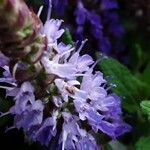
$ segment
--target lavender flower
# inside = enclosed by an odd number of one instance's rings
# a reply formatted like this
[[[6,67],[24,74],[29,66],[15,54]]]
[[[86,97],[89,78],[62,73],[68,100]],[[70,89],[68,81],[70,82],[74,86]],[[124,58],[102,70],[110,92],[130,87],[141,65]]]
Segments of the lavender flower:
[[[0,67],[5,67],[3,66],[8,65],[9,59],[4,55],[0,52]]]
[[[57,15],[62,15],[64,12],[66,5],[67,7],[68,1],[69,0],[53,0],[52,2],[56,11],[57,11]]]
[[[93,137],[84,130],[82,129],[80,129],[79,124],[78,126],[77,121],[78,117],[76,116],[72,116],[71,114],[67,113],[63,113],[64,122],[63,126],[62,141],[62,148],[63,150],[66,149],[75,149],[80,150],[80,149],[84,150],[88,149],[91,150],[95,149],[94,150],[98,149],[98,148],[95,141]],[[84,143],[84,147],[83,145]]]
[[[63,15],[68,15],[68,11],[70,16],[71,15],[75,17],[67,22],[68,20],[66,19],[66,26],[72,29],[70,30],[72,31],[76,31],[73,33],[73,37],[75,40],[79,40],[81,41],[85,38],[91,36],[93,40],[89,41],[91,43],[91,47],[92,49],[94,44],[95,46],[96,47],[93,47],[103,53],[108,54],[115,57],[117,55],[123,51],[124,51],[124,46],[123,42],[124,30],[120,22],[119,16],[117,12],[118,8],[119,8],[117,0],[106,0],[96,1],[98,0],[92,1],[88,1],[78,0],[74,2],[73,1],[65,0],[57,1],[59,0],[52,0],[52,4],[57,15],[61,15],[60,16],[65,18]],[[72,23],[76,22],[76,25],[72,24]],[[68,7],[65,6],[70,6]],[[97,8],[96,10],[94,9]],[[115,56],[114,54],[115,51]]]
[[[25,130],[23,131],[29,131],[31,127],[41,124],[43,119],[43,106],[41,101],[38,100],[36,101],[32,104],[28,106],[25,106],[24,108],[25,110],[21,112],[21,113],[15,110],[13,110],[13,107],[10,111],[11,114],[15,114],[14,121],[14,126],[19,129],[22,128]]]
[[[10,72],[10,70],[8,66],[7,67],[8,64],[2,67],[4,69],[3,76],[4,77],[0,78],[0,82],[4,82],[9,84],[16,85],[16,81],[12,76]]]
[[[64,29],[59,30],[60,27],[62,22],[61,20],[56,20],[52,19],[47,21],[46,22],[44,25],[42,33],[44,33],[46,36],[48,40],[49,45],[50,43],[54,43],[58,38],[60,38],[64,31]]]
[[[117,0],[102,0],[101,4],[101,8],[104,10],[117,9],[118,7],[118,5]]]
[[[55,136],[56,136],[56,131],[57,133],[56,126],[57,121],[56,123],[57,116],[54,115],[58,113],[56,111],[55,114],[53,112],[53,116],[48,118],[44,120],[40,127],[35,131],[32,133],[32,131],[29,131],[30,136],[33,140],[38,141],[43,145],[47,145],[47,147],[51,139]]]
[[[24,62],[24,60],[20,59],[21,65],[15,65],[12,72],[8,70],[12,68],[6,63],[4,75],[0,80],[4,82],[12,84],[11,88],[6,86],[6,87],[0,86],[7,90],[6,96],[11,96],[15,103],[10,109],[9,113],[14,116],[14,122],[13,127],[20,129],[21,127],[28,137],[34,141],[38,141],[42,144],[47,146],[56,139],[57,143],[56,149],[60,147],[64,150],[67,149],[88,150],[99,150],[94,136],[98,133],[106,134],[114,139],[126,132],[130,131],[131,127],[121,119],[120,100],[117,96],[107,93],[107,90],[103,84],[107,81],[103,78],[103,74],[99,71],[94,73],[93,69],[96,64],[90,56],[86,54],[80,56],[80,52],[87,40],[84,40],[78,50],[75,45],[66,45],[58,40],[65,30],[59,28],[61,27],[62,20],[48,19],[45,24],[40,29],[36,36],[45,37],[46,41],[46,46],[41,56],[34,65],[40,65],[40,73],[31,79],[25,79],[28,81],[21,81],[16,78],[17,69],[23,69],[28,66],[33,67],[32,64]],[[91,20],[92,25],[96,25],[96,21]],[[39,97],[39,88],[41,92]],[[44,43],[41,43],[40,47]]]

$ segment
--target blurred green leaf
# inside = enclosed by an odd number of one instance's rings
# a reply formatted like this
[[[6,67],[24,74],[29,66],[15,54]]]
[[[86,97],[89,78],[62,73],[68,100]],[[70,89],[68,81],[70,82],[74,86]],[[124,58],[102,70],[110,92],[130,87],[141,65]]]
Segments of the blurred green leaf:
[[[136,150],[150,150],[150,137],[141,137],[137,143],[136,144]]]
[[[1,117],[0,120],[0,127],[1,127],[7,124],[10,118],[8,117],[10,116],[3,116],[5,117]]]
[[[39,7],[44,4],[44,1],[42,0],[25,0],[26,3],[32,5],[34,7]]]
[[[142,101],[140,105],[144,113],[146,113],[148,116],[149,121],[150,119],[150,100],[144,100],[146,101]]]
[[[3,101],[0,97],[0,111],[2,111],[3,112],[8,110],[11,105],[9,101],[4,99]]]
[[[0,98],[0,112],[3,112],[4,113],[8,111],[12,104],[9,100],[4,99],[4,100]],[[0,127],[5,125],[5,123],[6,125],[9,120],[10,118],[7,114],[6,116],[0,117]]]
[[[132,51],[130,51],[130,65],[132,66],[132,70],[134,70],[134,72],[138,72],[143,62],[142,63],[143,53],[142,48],[140,44],[141,43],[135,42],[137,43],[132,42],[134,43],[131,43]]]
[[[150,62],[149,62],[144,71],[140,77],[140,79],[150,85]]]
[[[111,58],[106,58],[108,59],[102,59],[102,60],[99,64],[99,69],[103,72],[105,77],[111,77],[112,79],[107,82],[110,83],[117,85],[116,86],[115,88],[112,88],[112,91],[117,94],[124,98],[122,102],[123,106],[124,109],[131,113],[133,113],[139,110],[140,110],[139,104],[138,100],[142,100],[149,95],[149,89],[148,85],[141,81],[139,79],[132,75],[128,68],[121,64],[116,60]]]
[[[71,35],[69,29],[66,28],[64,33],[62,37],[62,41],[66,44],[73,44],[72,36]]]
[[[112,148],[107,150],[126,150],[126,146],[120,142],[116,140],[112,140],[114,141],[109,142],[109,146]]]

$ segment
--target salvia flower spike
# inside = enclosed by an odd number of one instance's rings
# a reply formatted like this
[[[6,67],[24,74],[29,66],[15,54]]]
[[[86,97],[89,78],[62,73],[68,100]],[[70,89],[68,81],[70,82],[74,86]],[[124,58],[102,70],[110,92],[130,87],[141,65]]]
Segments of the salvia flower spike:
[[[33,12],[29,10],[23,0],[2,0],[0,3],[0,14],[4,14],[5,16],[0,16],[1,23],[0,28],[1,33],[0,40],[2,56],[2,60],[1,67],[5,70],[1,79],[0,77],[0,82],[5,82],[11,84],[11,88],[6,86],[6,95],[11,96],[15,103],[9,110],[8,113],[14,116],[14,123],[12,126],[19,129],[22,128],[28,138],[34,141],[38,141],[42,144],[48,146],[52,149],[55,144],[55,150],[60,148],[63,150],[67,149],[88,150],[86,149],[97,150],[99,147],[96,142],[96,134],[101,133],[105,134],[114,139],[126,132],[130,131],[131,128],[128,124],[124,123],[121,117],[120,98],[114,94],[108,94],[103,84],[106,84],[106,80],[103,78],[103,74],[99,71],[93,71],[95,64],[91,56],[85,54],[80,56],[80,52],[83,47],[86,40],[83,43],[79,49],[78,49],[72,45],[66,45],[58,40],[64,32],[64,29],[60,29],[63,20],[48,19],[44,25],[42,25],[41,21]],[[34,59],[32,57],[34,53]]]

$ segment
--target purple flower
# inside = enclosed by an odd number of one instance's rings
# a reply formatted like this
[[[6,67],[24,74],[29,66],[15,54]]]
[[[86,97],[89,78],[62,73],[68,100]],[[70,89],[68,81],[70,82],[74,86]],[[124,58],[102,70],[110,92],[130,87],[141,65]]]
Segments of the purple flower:
[[[112,42],[110,42],[108,37],[100,37],[98,45],[97,45],[100,51],[102,51],[102,52],[107,54],[108,52],[109,54],[111,47],[112,49],[111,43]]]
[[[54,114],[53,117],[46,118],[43,122],[38,130],[34,132],[36,133],[33,134],[29,136],[31,136],[33,140],[38,141],[43,145],[47,145],[48,147],[49,142],[52,138],[56,136],[56,131],[57,133],[56,126],[56,118],[57,118]]]
[[[93,99],[91,100],[96,100],[101,99],[105,97],[107,93],[103,87],[101,87],[101,84],[106,82],[107,81],[103,79],[102,73],[98,72],[95,72],[97,73],[93,75],[92,73],[92,69],[89,69],[85,74],[85,75],[82,80],[81,86],[80,88],[88,93],[88,98]]]
[[[43,109],[44,107],[41,101],[39,100],[36,101],[35,100],[33,104],[28,104],[30,105],[25,106],[24,110],[25,108],[25,110],[19,113],[15,111],[17,111],[16,109],[14,112],[12,108],[10,111],[13,115],[14,114],[15,114],[14,121],[14,126],[19,129],[19,128],[23,128],[25,132],[26,131],[29,131],[31,127],[36,126],[41,124],[43,120]]]
[[[118,8],[119,8],[117,0],[104,0],[100,1],[96,0],[85,2],[87,1],[80,0],[73,2],[65,0],[60,1],[56,0],[54,0],[53,3],[54,8],[57,14],[61,16],[67,11],[69,15],[74,15],[74,18],[71,19],[71,21],[66,23],[66,26],[70,26],[68,27],[71,28],[71,31],[75,31],[73,35],[75,35],[72,37],[76,40],[80,40],[81,41],[84,39],[89,37],[90,36],[94,38],[91,38],[89,45],[92,49],[94,44],[94,48],[106,54],[113,55],[113,56],[124,50],[123,38],[124,34],[124,30],[120,22],[119,16],[117,12]],[[73,4],[73,8],[68,5]],[[88,9],[88,7],[85,7],[90,4],[91,5]],[[71,9],[66,9],[69,7],[65,7],[67,6],[71,7],[70,8]],[[76,22],[76,25],[75,25],[71,23]],[[111,17],[111,16],[115,16],[116,17]],[[94,6],[98,6],[97,8]],[[116,52],[116,54],[113,53]]]
[[[71,45],[65,45],[65,44],[61,42],[62,43],[57,44],[59,45],[54,45],[54,47],[57,52],[61,57],[65,57],[67,60],[68,56],[69,54],[70,56],[70,52],[74,50],[74,47],[73,49]]]
[[[95,139],[96,133],[101,133],[106,134],[113,139],[130,130],[131,129],[129,125],[123,122],[121,117],[120,100],[115,94],[108,94],[107,90],[105,87],[106,81],[103,77],[103,75],[100,71],[94,72],[93,69],[96,64],[93,60],[92,57],[86,54],[82,55],[80,53],[86,41],[83,41],[81,45],[78,49],[73,45],[66,45],[62,42],[58,43],[58,40],[65,30],[59,28],[61,27],[62,20],[56,20],[52,19],[46,21],[38,35],[47,38],[47,44],[44,51],[36,64],[28,64],[30,69],[40,65],[41,69],[39,74],[32,80],[20,83],[15,78],[16,69],[18,69],[17,65],[10,71],[10,66],[7,65],[3,67],[5,70],[1,79],[0,77],[0,82],[10,83],[12,87],[6,86],[0,86],[6,89],[6,95],[11,96],[14,101],[14,107],[13,105],[8,112],[14,116],[14,127],[19,129],[21,128],[31,140],[40,142],[42,144],[47,146],[50,144],[53,148],[54,140],[57,144],[55,150],[60,148],[63,150],[67,149],[74,150],[99,150]],[[87,11],[84,7],[82,2],[78,0],[78,6],[76,14],[77,16],[77,25],[82,26],[85,22],[89,23],[95,39],[101,40],[105,38],[102,33],[101,18],[93,11]],[[26,64],[21,59],[18,64],[19,65],[19,69],[26,68]],[[39,98],[39,91],[41,92],[40,99]]]
[[[4,70],[3,75],[4,76],[0,78],[0,82],[3,82],[16,86],[16,81],[12,76],[10,72],[10,70],[8,66],[6,65],[2,67]]]
[[[101,24],[101,20],[100,16],[99,16],[93,11],[88,13],[88,18],[91,24],[91,25],[96,26],[98,27],[96,28],[101,28],[102,27]]]
[[[80,150],[81,144],[85,144],[82,148],[82,150],[86,150],[87,147],[89,147],[89,150],[93,150],[92,149],[93,146],[94,150],[97,150],[97,146],[95,140],[92,136],[93,135],[88,134],[85,130],[81,129],[80,128],[78,124],[77,123],[78,117],[76,116],[72,116],[71,114],[64,112],[63,115],[64,121],[62,135],[62,150],[67,149],[75,149]]]
[[[52,3],[57,13],[57,15],[63,15],[66,5],[67,7],[68,1],[69,0],[52,0]]]
[[[5,67],[3,66],[8,65],[9,60],[5,55],[0,52],[0,67]]]
[[[63,103],[62,100],[63,102],[62,98],[61,98],[58,96],[53,96],[52,100],[53,98],[53,102],[56,107],[60,107],[61,108]]]
[[[119,17],[117,13],[118,12],[113,11],[115,12],[104,11],[103,14],[105,17],[104,21],[107,25],[108,23],[108,32],[113,36],[117,38],[121,38],[123,36],[124,32],[124,30],[120,23]]]
[[[21,86],[19,90],[16,94],[15,99],[14,97],[15,101],[15,104],[13,108],[12,106],[11,113],[17,114],[21,114],[24,110],[25,111],[28,105],[29,102],[31,105],[35,102],[35,97],[33,91],[34,93],[34,90],[32,86],[29,82],[24,82]]]
[[[87,97],[87,93],[85,91],[81,90],[80,90],[74,86],[80,85],[80,83],[76,80],[71,80],[67,82],[63,81],[65,80],[60,79],[56,79],[55,82],[55,84],[61,93],[62,96],[64,101],[67,102],[68,102],[69,97],[71,97],[76,99],[80,98],[78,99],[86,99]]]
[[[59,60],[50,61],[48,57],[47,56],[43,56],[41,61],[45,69],[48,74],[54,74],[60,77],[65,78],[73,78],[77,72],[77,70],[74,65],[70,64],[71,63],[61,64],[58,62]]]
[[[59,38],[60,38],[64,31],[64,29],[60,29],[59,31],[60,25],[61,27],[62,20],[57,20],[59,19],[56,20],[53,19],[46,21],[46,23],[45,23],[43,28],[41,32],[43,33],[41,34],[43,34],[47,37],[48,41],[48,43],[53,43],[54,42]]]
[[[79,114],[80,119],[83,120],[87,120],[89,124],[95,132],[98,132],[100,130],[113,138],[115,138],[119,135],[117,133],[119,130],[119,128],[124,130],[120,130],[122,133],[130,130],[130,127],[125,124],[121,121],[120,114],[121,116],[120,103],[120,99],[117,97],[113,95],[107,95],[107,91],[103,88],[102,89],[101,84],[106,82],[103,78],[102,74],[99,72],[95,72],[97,73],[93,75],[92,73],[92,69],[89,69],[89,71],[85,73],[85,77],[84,75],[81,85],[81,90],[86,91],[88,95],[88,101],[83,100],[78,98],[79,99],[74,100],[74,103],[76,110]],[[108,121],[111,120],[111,122]],[[110,114],[112,115],[107,115]]]
[[[87,11],[84,7],[83,3],[80,1],[79,2],[78,0],[76,9],[74,13],[76,17],[76,23],[79,25],[84,25],[86,21],[87,17]]]
[[[101,4],[101,8],[102,10],[106,10],[117,9],[118,7],[118,5],[117,0],[102,0]]]
[[[62,141],[62,150],[64,150],[66,146],[67,149],[75,149],[74,141],[75,142],[76,140],[76,142],[78,141],[77,136],[80,136],[79,126],[78,125],[75,118],[70,114],[65,112],[63,114],[64,121],[62,131],[62,139],[59,141]]]
[[[28,82],[24,82],[21,87],[16,93],[15,100],[15,105],[10,108],[9,112],[14,115],[14,126],[18,128],[22,128],[26,131],[27,131],[33,126],[41,124],[43,119],[43,111],[44,107],[40,99],[35,101],[35,97],[33,91],[34,91],[32,85]]]
[[[76,149],[79,150],[100,150],[100,147],[99,149],[94,139],[92,138],[89,137],[91,136],[83,138],[82,139],[77,142],[79,143],[76,143]]]
[[[88,70],[90,65],[92,65],[94,62],[91,56],[90,56],[86,54],[82,56],[80,56],[78,51],[74,53],[69,60],[69,64],[70,63],[76,66],[77,71],[79,72],[83,72]]]

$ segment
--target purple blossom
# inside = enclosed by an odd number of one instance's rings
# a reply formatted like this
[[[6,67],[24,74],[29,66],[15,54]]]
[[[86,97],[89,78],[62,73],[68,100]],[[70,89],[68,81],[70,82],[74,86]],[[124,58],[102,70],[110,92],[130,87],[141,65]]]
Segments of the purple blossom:
[[[68,22],[66,22],[66,26],[70,26],[68,27],[71,28],[71,31],[75,31],[74,34],[73,38],[76,40],[80,40],[81,41],[84,39],[89,37],[89,36],[93,37],[89,45],[92,49],[94,43],[94,48],[105,54],[114,55],[114,52],[116,52],[116,55],[124,50],[123,38],[124,36],[124,31],[123,27],[120,22],[119,16],[117,12],[118,8],[119,8],[117,0],[104,0],[100,1],[96,0],[90,1],[87,2],[82,0],[78,0],[74,2],[68,1],[66,0],[65,2],[63,1],[53,0],[53,4],[55,12],[61,16],[63,17],[64,12],[69,12],[68,14],[74,15],[74,17],[72,21]],[[72,9],[67,9],[70,4],[74,6],[70,8]],[[96,10],[94,9],[96,5],[99,6]],[[90,8],[86,7],[87,5],[91,5]],[[76,22],[76,25],[72,24],[72,22]],[[114,18],[110,16],[115,16]],[[114,43],[114,39],[116,39],[115,41]]]
[[[84,25],[86,21],[87,17],[87,11],[84,7],[83,3],[80,1],[78,1],[76,9],[74,13],[76,17],[76,23],[79,25]]]
[[[105,97],[107,93],[103,87],[101,87],[101,84],[106,82],[103,78],[102,73],[98,72],[97,73],[93,75],[92,73],[92,69],[89,69],[85,74],[85,75],[82,80],[81,86],[81,90],[83,90],[87,92],[88,94],[88,98],[93,99],[91,100],[96,100],[101,99]]]
[[[117,38],[121,38],[124,33],[124,29],[123,28],[120,24],[119,18],[117,13],[115,12],[104,11],[103,14],[105,17],[104,21],[107,25],[108,23],[108,32],[112,35]]]
[[[45,23],[43,28],[41,32],[47,37],[48,41],[48,43],[52,43],[58,39],[59,38],[60,38],[64,31],[64,29],[60,29],[59,31],[60,25],[61,27],[62,20],[57,20],[59,19],[56,20],[52,19],[47,21],[45,22],[47,23]]]
[[[54,45],[55,50],[56,50],[59,55],[64,57],[65,56],[67,60],[68,57],[66,56],[70,55],[69,51],[70,52],[74,50],[71,45],[65,45],[65,44],[61,42],[62,43],[57,44],[59,45]]]
[[[8,65],[9,59],[5,56],[3,56],[5,55],[0,52],[0,67],[5,67],[3,66]]]
[[[28,82],[24,82],[26,83],[23,83],[19,91],[19,92],[16,93],[15,100],[15,105],[11,107],[9,111],[10,113],[15,115],[14,120],[14,126],[18,128],[22,128],[26,131],[27,131],[33,126],[41,124],[43,119],[43,111],[44,107],[40,99],[35,101],[35,97],[33,93],[33,90],[34,92],[32,85]]]
[[[89,125],[90,125],[95,132],[98,132],[98,130],[101,130],[102,132],[107,134],[113,138],[115,138],[118,136],[117,131],[118,131],[120,127],[119,128],[120,125],[126,127],[121,131],[124,132],[129,131],[130,129],[130,127],[125,124],[121,122],[121,117],[120,119],[121,112],[119,108],[120,108],[120,99],[115,96],[107,95],[107,91],[103,88],[102,89],[101,84],[106,82],[103,78],[102,74],[99,72],[93,75],[92,73],[92,69],[90,69],[85,75],[83,78],[81,85],[81,90],[86,91],[88,95],[89,101],[84,101],[80,99],[77,99],[74,101],[75,107],[78,113],[81,120],[88,120]],[[111,122],[110,122],[106,120],[111,120]],[[112,115],[107,115],[110,114]]]
[[[64,150],[65,148],[68,149],[75,149],[80,150],[81,144],[84,144],[84,147],[82,147],[82,150],[86,150],[87,146],[89,149],[90,150],[94,150],[92,149],[93,147],[94,149],[95,150],[97,150],[97,146],[95,140],[92,136],[93,135],[88,134],[85,130],[81,129],[80,128],[78,124],[77,125],[77,121],[78,117],[74,116],[70,115],[72,114],[67,113],[63,113],[64,122],[63,126],[62,141],[62,149]]]
[[[68,4],[68,0],[52,0],[52,3],[57,13],[57,15],[62,15],[64,12],[65,8],[67,5]]]
[[[79,85],[81,85],[79,84],[81,83],[76,80],[71,80],[67,82],[63,81],[65,80],[60,79],[56,79],[55,82],[55,84],[61,93],[62,96],[64,101],[67,102],[68,102],[69,97],[75,98],[76,99],[80,98],[81,99],[86,99],[87,97],[87,93],[85,91],[81,90],[80,90],[74,86]]]
[[[16,81],[12,76],[10,72],[10,70],[8,66],[6,65],[2,67],[4,70],[3,75],[4,76],[0,78],[0,82],[3,82],[8,83],[15,86],[16,85]]]
[[[73,78],[75,75],[77,71],[77,70],[74,65],[67,63],[69,64],[65,63],[67,64],[61,64],[57,61],[59,60],[54,61],[50,61],[48,57],[47,56],[43,56],[41,61],[46,70],[47,73],[50,74],[54,74],[63,78]]]
[[[54,105],[57,107],[62,107],[63,102],[61,101],[63,101],[62,98],[61,98],[58,96],[53,96],[53,99],[52,97]]]
[[[101,9],[106,10],[117,9],[118,7],[118,5],[117,0],[102,0],[101,3]]]
[[[100,148],[98,148],[97,144],[96,146],[96,143],[94,139],[90,139],[90,137],[84,137],[86,138],[82,138],[81,141],[80,139],[76,145],[76,149],[79,150],[100,150]]]
[[[82,56],[81,57],[79,53],[80,51],[80,47],[79,50],[73,54],[69,60],[69,63],[73,64],[76,68],[77,70],[77,72],[83,72],[88,70],[90,65],[92,65],[94,62],[91,56],[90,56],[86,54]]]
[[[33,134],[29,136],[31,136],[33,140],[38,141],[43,145],[47,145],[48,147],[49,142],[52,138],[56,136],[56,117],[55,115],[52,117],[46,118],[43,122],[38,130],[34,132],[36,133]]]
[[[12,109],[9,111],[13,114],[15,114],[14,121],[14,126],[19,129],[19,128],[23,128],[25,132],[26,131],[29,131],[31,127],[38,125],[40,125],[42,123],[43,119],[43,109],[44,107],[41,101],[39,100],[35,101],[32,105],[29,105],[24,108],[25,110],[18,114],[17,113],[19,112],[15,113],[17,112],[12,110],[14,109]]]
[[[75,142],[76,140],[76,142],[78,141],[77,136],[80,136],[79,126],[78,125],[75,118],[70,114],[65,112],[63,114],[64,121],[63,125],[62,138],[61,137],[62,141],[62,149],[64,150],[66,146],[67,149],[75,149],[74,141]]]
[[[78,50],[74,45],[66,45],[62,42],[58,43],[58,40],[65,30],[59,28],[61,27],[62,20],[49,19],[43,26],[38,34],[48,39],[47,46],[41,57],[37,63],[41,64],[42,72],[44,76],[41,82],[41,77],[38,76],[32,80],[24,82],[18,84],[15,78],[15,70],[11,71],[14,73],[9,72],[10,66],[4,66],[5,71],[0,81],[11,84],[13,87],[4,87],[7,91],[7,96],[11,96],[15,103],[8,112],[14,116],[14,127],[19,129],[22,128],[28,137],[34,141],[37,141],[44,145],[48,146],[50,142],[56,141],[57,145],[55,149],[61,148],[63,150],[67,149],[76,150],[99,150],[95,139],[96,133],[102,133],[107,135],[114,139],[124,133],[130,131],[131,128],[128,124],[124,123],[121,117],[120,100],[115,94],[108,94],[107,90],[104,85],[106,81],[103,77],[103,75],[100,71],[94,72],[93,69],[96,64],[93,60],[92,57],[86,54],[81,55],[80,52],[87,40],[84,40]],[[81,25],[88,21],[93,29],[93,26],[95,29],[95,33],[94,37],[97,39],[102,28],[101,23],[101,18],[94,12],[87,12],[84,8],[81,2],[79,2],[79,13],[87,13],[82,23],[79,15],[77,18],[77,23]],[[44,88],[40,91],[44,91],[44,95],[39,99],[37,93],[39,88]],[[19,69],[26,65],[22,62],[20,63],[24,65],[19,66]],[[83,127],[83,121],[85,124]]]

